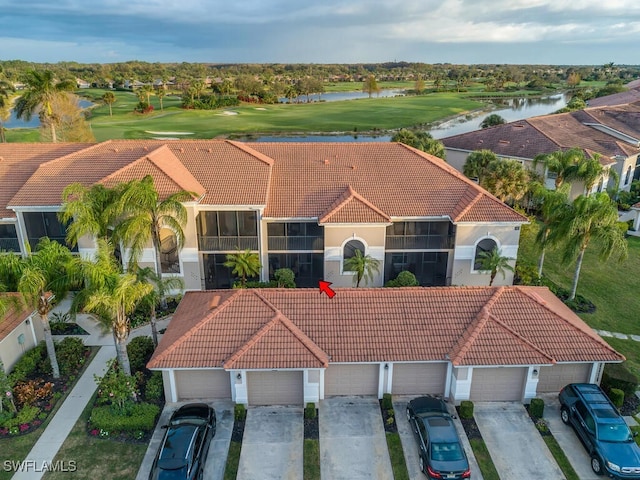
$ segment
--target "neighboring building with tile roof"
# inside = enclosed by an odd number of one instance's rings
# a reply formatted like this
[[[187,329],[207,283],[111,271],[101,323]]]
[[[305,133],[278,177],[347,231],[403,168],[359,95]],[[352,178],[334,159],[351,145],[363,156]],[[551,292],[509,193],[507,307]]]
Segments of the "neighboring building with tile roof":
[[[545,287],[506,286],[502,287],[470,287],[355,289],[340,289],[332,299],[319,295],[317,289],[258,289],[187,292],[147,367],[163,371],[167,399],[174,401],[196,398],[230,397],[237,402],[253,404],[314,402],[331,395],[438,394],[456,400],[527,400],[540,393],[557,392],[565,383],[599,381],[603,364],[625,360]],[[275,387],[265,390],[266,383]]]
[[[640,101],[623,105],[591,107],[579,111],[541,116],[513,122],[441,139],[446,148],[448,162],[457,169],[462,171],[468,155],[474,151],[486,149],[492,151],[500,158],[516,160],[533,169],[533,161],[536,156],[579,147],[587,156],[592,158],[597,155],[607,172],[593,190],[605,190],[611,181],[608,169],[616,170],[620,189],[628,191],[634,178],[640,171],[636,172],[636,165],[640,151]],[[571,192],[572,197],[585,193],[584,184],[574,181]],[[545,182],[548,188],[554,188],[554,176],[543,171],[542,166],[537,166],[538,172],[546,175]]]
[[[0,360],[4,367],[5,371],[9,372],[23,353],[31,349],[44,339],[44,331],[41,323],[33,309],[26,306],[22,300],[20,295],[16,293],[0,293],[1,296],[14,298],[16,303],[10,303],[10,307],[0,319]]]
[[[413,271],[422,285],[485,285],[490,278],[475,267],[477,254],[497,246],[508,257],[516,259],[520,226],[528,220],[440,159],[399,143],[246,143],[218,140],[112,140],[94,144],[0,144],[0,184],[10,186],[2,191],[0,209],[5,212],[0,231],[0,242],[26,254],[28,243],[33,249],[43,235],[64,243],[66,228],[57,221],[63,189],[71,183],[112,186],[150,175],[162,199],[183,189],[193,193],[192,200],[185,203],[188,213],[184,248],[178,253],[170,231],[163,231],[163,273],[181,276],[188,290],[232,287],[231,270],[223,266],[226,254],[247,248],[261,255],[263,281],[271,279],[276,269],[284,267],[293,269],[298,286],[314,286],[322,278],[339,287],[352,287],[354,272],[344,271],[344,261],[358,249],[380,261],[380,272],[373,280],[373,286],[380,286],[403,270]],[[78,240],[77,252],[88,257],[95,251],[94,239],[85,237]],[[141,263],[151,265],[155,256],[151,246],[143,252]],[[512,272],[499,282],[512,284]]]

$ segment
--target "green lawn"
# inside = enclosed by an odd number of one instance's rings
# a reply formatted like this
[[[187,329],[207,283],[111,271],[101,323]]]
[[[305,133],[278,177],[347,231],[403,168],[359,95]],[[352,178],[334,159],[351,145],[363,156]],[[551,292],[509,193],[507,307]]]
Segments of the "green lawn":
[[[320,455],[319,440],[315,439],[304,439],[303,448],[303,480],[321,480],[320,465]]]
[[[398,433],[386,433],[386,439],[390,457],[394,478],[394,480],[409,480],[409,476],[400,436]]]
[[[242,444],[243,443],[239,442],[231,441],[230,443],[224,475],[224,480],[236,480],[237,474]]]
[[[571,465],[563,450],[553,436],[543,436],[543,439],[563,473],[566,479],[567,480],[581,480],[577,474]]]
[[[483,440],[481,439],[475,438],[469,440],[476,459],[482,474],[484,480],[501,480],[494,465],[489,452]]]

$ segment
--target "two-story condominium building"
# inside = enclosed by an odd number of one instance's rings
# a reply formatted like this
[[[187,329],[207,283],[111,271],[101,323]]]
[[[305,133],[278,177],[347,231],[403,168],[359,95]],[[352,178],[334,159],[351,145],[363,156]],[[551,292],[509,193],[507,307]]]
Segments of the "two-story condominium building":
[[[191,201],[185,203],[188,213],[185,247],[177,252],[170,230],[163,232],[162,272],[183,277],[187,290],[194,290],[232,287],[231,271],[223,265],[226,255],[240,248],[259,253],[263,267],[261,280],[267,280],[277,268],[288,267],[295,272],[297,286],[314,286],[322,278],[339,287],[353,286],[353,273],[344,269],[344,261],[358,250],[379,260],[382,267],[370,286],[380,286],[404,270],[412,271],[423,286],[468,285],[488,285],[489,276],[478,270],[477,254],[497,247],[516,263],[520,226],[528,220],[438,158],[397,143],[245,143],[217,140],[149,140],[141,141],[109,141],[93,144],[0,144],[0,242],[3,250],[27,252],[44,236],[63,242],[67,230],[57,219],[63,189],[72,182],[110,186],[151,175],[162,198],[183,189],[194,193]],[[80,238],[76,251],[89,257],[96,249],[94,238]],[[151,246],[143,254],[142,263],[153,263],[154,253]],[[512,284],[512,273],[496,279],[497,284]]]

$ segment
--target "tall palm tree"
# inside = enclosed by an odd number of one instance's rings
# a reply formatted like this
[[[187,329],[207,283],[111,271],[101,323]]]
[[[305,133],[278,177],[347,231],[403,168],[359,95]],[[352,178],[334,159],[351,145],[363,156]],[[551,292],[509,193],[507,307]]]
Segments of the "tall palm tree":
[[[164,85],[162,85],[155,89],[155,95],[158,97],[161,111],[163,111],[163,98],[166,96],[167,92],[165,89]]]
[[[54,73],[49,70],[39,71],[33,70],[28,72],[25,79],[26,91],[18,99],[15,105],[16,117],[28,121],[32,118],[34,113],[38,111],[43,125],[48,125],[51,131],[52,142],[57,142],[56,131],[56,124],[57,122],[56,113],[53,108],[54,100],[67,92],[72,91],[76,88],[76,82],[71,80],[56,81]]]
[[[239,248],[236,253],[226,255],[226,260],[223,265],[228,268],[232,268],[232,273],[240,277],[243,289],[246,285],[247,277],[254,277],[258,276],[262,267],[259,257],[257,253],[253,253],[248,249],[241,251]]]
[[[514,271],[514,268],[508,263],[515,259],[503,256],[501,250],[496,247],[490,251],[481,252],[478,256],[479,266],[478,270],[482,271],[486,271],[490,273],[490,281],[489,286],[492,286],[496,276],[499,272],[504,279],[506,275],[506,271]]]
[[[563,245],[563,261],[567,263],[576,260],[576,265],[569,300],[573,300],[575,297],[584,255],[591,241],[595,239],[599,250],[600,261],[608,260],[613,254],[621,261],[627,258],[628,248],[624,233],[627,229],[626,223],[619,222],[617,208],[615,204],[605,192],[590,196],[580,196],[575,199],[572,204],[567,204],[556,212],[551,223],[551,230],[549,236],[550,241]]]
[[[141,180],[132,181],[123,188],[118,210],[122,219],[115,231],[115,235],[123,242],[125,246],[131,249],[130,262],[137,263],[144,248],[151,242],[153,246],[155,255],[155,271],[157,275],[162,275],[161,260],[161,230],[166,229],[171,231],[175,237],[178,250],[183,247],[185,235],[183,230],[187,221],[187,212],[182,202],[194,199],[195,194],[185,191],[176,192],[160,202],[159,195],[154,186],[153,177],[147,176]]]
[[[12,93],[14,92],[14,86],[4,77],[2,65],[0,68],[0,143],[6,143],[5,130],[2,122],[9,117],[11,104],[10,98]]]
[[[535,157],[533,163],[534,169],[538,164],[542,163],[548,172],[556,173],[555,184],[556,189],[560,188],[564,182],[570,182],[576,180],[586,181],[585,175],[584,162],[587,160],[583,151],[579,147],[566,150],[560,150],[547,154],[540,154]]]
[[[117,100],[117,99],[114,93],[110,91],[106,91],[102,97],[102,101],[109,106],[110,117],[111,115],[112,117],[112,106]]]
[[[366,285],[373,280],[374,273],[379,273],[380,261],[374,258],[370,255],[363,255],[360,249],[354,249],[354,255],[344,261],[344,271],[352,271],[356,272],[355,281],[357,287],[359,287],[362,280],[364,277]]]
[[[127,375],[131,375],[131,369],[126,347],[130,331],[130,316],[136,308],[153,289],[151,284],[140,282],[134,273],[122,273],[113,255],[113,247],[106,241],[100,240],[94,261],[81,261],[82,269],[86,287],[82,300],[84,311],[91,312],[97,315],[101,323],[112,330],[114,338],[119,366]]]
[[[489,164],[494,161],[498,160],[498,156],[490,150],[485,149],[481,150],[477,150],[471,153],[467,158],[463,167],[463,174],[469,178],[476,178],[481,181]]]
[[[530,179],[529,171],[524,168],[520,162],[504,159],[506,160],[495,160],[489,163],[480,181],[480,185],[486,189],[502,201],[512,205],[526,195],[529,189]]]
[[[540,204],[540,215],[541,225],[536,237],[536,243],[542,249],[538,261],[538,277],[542,278],[546,249],[549,245],[549,236],[552,226],[553,217],[568,201],[568,185],[564,185],[557,190],[549,190],[539,183],[533,187],[534,191],[534,197]]]

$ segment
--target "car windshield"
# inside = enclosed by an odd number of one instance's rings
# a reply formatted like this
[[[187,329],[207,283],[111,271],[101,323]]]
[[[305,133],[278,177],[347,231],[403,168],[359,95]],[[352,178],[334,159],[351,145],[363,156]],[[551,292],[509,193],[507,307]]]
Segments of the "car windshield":
[[[599,439],[603,441],[612,442],[626,442],[632,440],[632,436],[630,430],[626,424],[612,424],[608,423],[604,424],[600,423],[598,426]]]
[[[432,443],[431,448],[431,457],[433,461],[456,461],[464,459],[460,444],[457,442],[452,442],[450,443]]]

